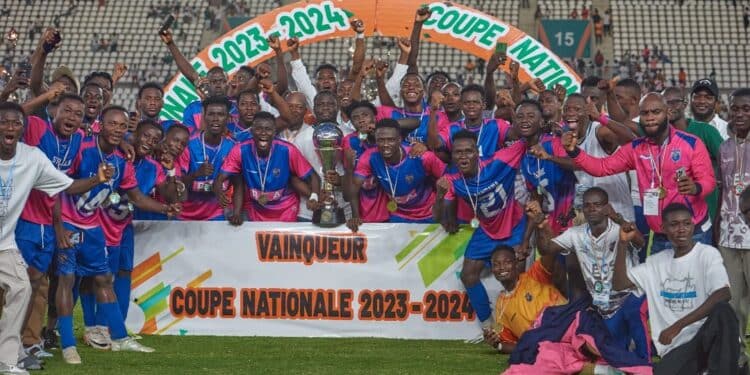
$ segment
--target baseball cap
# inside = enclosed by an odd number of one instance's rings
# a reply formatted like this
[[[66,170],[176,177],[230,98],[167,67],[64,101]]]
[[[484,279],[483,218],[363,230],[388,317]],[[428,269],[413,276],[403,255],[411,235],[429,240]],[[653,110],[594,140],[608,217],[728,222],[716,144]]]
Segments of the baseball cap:
[[[54,71],[51,78],[51,82],[55,82],[62,77],[66,77],[73,81],[77,94],[80,90],[80,84],[78,80],[72,70],[66,66],[61,65]]]
[[[691,95],[697,91],[701,89],[706,89],[715,97],[719,98],[719,90],[718,86],[714,80],[708,78],[704,78],[696,81],[694,83],[691,90]]]

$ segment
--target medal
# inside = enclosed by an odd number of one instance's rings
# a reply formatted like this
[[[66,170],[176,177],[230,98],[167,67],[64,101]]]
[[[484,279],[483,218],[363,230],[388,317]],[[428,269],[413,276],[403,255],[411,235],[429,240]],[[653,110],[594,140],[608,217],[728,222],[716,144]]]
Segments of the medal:
[[[205,182],[202,187],[202,190],[205,192],[210,192],[212,191],[212,187],[210,183],[206,182]]]
[[[740,196],[745,189],[745,188],[744,184],[740,183],[736,183],[734,188],[736,196]]]
[[[110,203],[113,205],[118,205],[121,200],[121,196],[116,192],[112,192],[109,196],[108,198]]]
[[[662,200],[666,198],[666,189],[662,186],[661,186],[658,188],[659,192],[659,199]]]
[[[604,288],[603,285],[601,281],[596,281],[594,284],[594,290],[596,293],[600,293],[602,292]]]
[[[268,197],[262,194],[258,197],[257,201],[260,205],[265,206],[268,202]]]
[[[475,229],[479,228],[480,224],[479,220],[477,217],[473,217],[470,222],[470,224],[471,228]]]
[[[130,212],[134,212],[134,208],[135,209],[133,204],[129,202],[128,201],[127,207]]]
[[[368,136],[368,134],[367,133],[363,133],[359,132],[358,135],[358,139],[361,141],[366,141]]]
[[[390,199],[388,203],[387,202],[387,207],[388,211],[392,213],[398,210],[398,205],[395,199]]]

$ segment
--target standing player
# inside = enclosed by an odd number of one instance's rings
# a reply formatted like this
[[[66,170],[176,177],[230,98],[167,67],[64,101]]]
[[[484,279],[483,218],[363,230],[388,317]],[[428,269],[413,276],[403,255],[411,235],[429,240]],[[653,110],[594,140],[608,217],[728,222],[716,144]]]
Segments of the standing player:
[[[180,216],[180,220],[226,220],[224,211],[212,190],[224,159],[228,156],[235,142],[226,135],[227,125],[231,104],[226,97],[212,97],[203,101],[202,105],[204,112],[202,122],[203,130],[194,136],[181,156],[178,164],[183,170],[183,180],[189,192],[188,198],[183,204],[182,212]],[[236,184],[235,188],[242,188],[240,184]],[[229,186],[221,186],[226,191]]]
[[[376,138],[377,148],[366,151],[359,160],[353,176],[351,196],[352,216],[347,225],[355,232],[362,223],[359,208],[359,193],[365,181],[371,176],[376,176],[388,197],[387,209],[390,213],[389,222],[412,223],[424,223],[433,221],[432,208],[435,203],[434,181],[442,176],[446,166],[433,153],[428,151],[419,156],[409,156],[410,148],[403,145],[398,122],[391,119],[379,120],[376,126]]]
[[[137,112],[140,116],[140,118],[136,118],[136,123],[143,120],[151,120],[161,125],[164,133],[168,131],[170,127],[179,122],[169,119],[160,121],[159,116],[164,104],[163,98],[164,94],[162,86],[154,82],[148,82],[139,88],[136,103]]]
[[[40,118],[33,116],[29,116],[23,138],[25,143],[30,146],[37,146],[51,160],[56,169],[66,173],[80,148],[83,137],[83,133],[79,131],[83,119],[84,105],[83,100],[76,95],[63,94],[58,100],[52,123],[48,124]],[[54,204],[54,199],[37,190],[32,190],[16,227],[16,240],[19,248],[28,266],[29,277],[34,295],[40,289],[41,285],[51,263],[56,242],[52,219],[52,211]],[[29,324],[26,329],[42,329]],[[42,332],[34,332],[31,336],[38,337]],[[31,312],[31,306],[26,317],[27,323]]]
[[[154,350],[141,345],[127,336],[123,318],[113,291],[112,278],[107,262],[105,236],[101,226],[99,208],[119,204],[122,198],[119,192],[125,192],[135,207],[173,215],[180,210],[176,207],[161,204],[143,195],[138,188],[132,163],[128,162],[117,147],[121,143],[127,129],[128,117],[127,111],[121,107],[108,107],[102,113],[102,131],[80,149],[68,173],[72,176],[93,176],[98,173],[97,166],[103,163],[112,174],[111,179],[87,193],[78,195],[67,194],[62,197],[62,227],[59,231],[57,257],[59,284],[56,298],[61,346],[65,363],[76,364],[82,363],[75,347],[72,316],[73,307],[72,292],[76,275],[93,278],[97,302],[104,321],[108,325],[112,339],[111,345],[112,351],[137,351],[150,352]],[[99,330],[102,336],[108,337],[105,330]]]
[[[19,104],[0,101],[0,176],[5,176],[0,183],[0,250],[0,286],[4,291],[2,315],[0,315],[0,373],[27,374],[25,370],[20,369],[16,366],[19,353],[22,349],[20,339],[20,334],[31,294],[31,287],[24,261],[16,245],[15,228],[32,189],[36,189],[45,193],[51,197],[63,191],[69,194],[81,194],[108,180],[112,171],[100,163],[92,175],[82,179],[74,181],[55,168],[44,153],[38,149],[19,142],[24,129],[24,110]]]
[[[224,162],[221,171],[214,184],[218,200],[226,207],[229,203],[228,198],[219,188],[229,176],[238,176],[244,180],[246,188],[239,191],[248,195],[243,201],[250,221],[269,221],[296,222],[299,198],[291,185],[292,176],[305,180],[312,192],[308,200],[308,207],[311,211],[317,208],[317,197],[320,192],[320,179],[307,161],[297,149],[289,143],[275,138],[275,117],[267,112],[260,112],[255,115],[252,126],[252,139],[234,147]],[[235,203],[232,224],[237,225],[241,223],[243,205],[239,204],[244,194],[240,194]]]
[[[488,329],[492,323],[489,299],[485,288],[480,279],[480,274],[495,248],[502,245],[514,247],[522,243],[526,220],[523,209],[516,199],[514,186],[520,162],[526,150],[526,141],[520,141],[498,151],[490,158],[480,161],[476,135],[468,130],[462,130],[454,135],[452,157],[453,164],[438,183],[446,188],[445,203],[445,210],[442,223],[448,233],[457,233],[457,200],[467,202],[474,213],[469,225],[475,230],[466,249],[461,275],[461,280],[467,290],[471,303],[484,329]]]
[[[133,268],[134,246],[134,229],[132,223],[135,208],[127,196],[123,196],[118,204],[112,204],[107,207],[102,207],[99,212],[101,216],[102,228],[105,235],[110,270],[115,277],[113,287],[124,320],[126,319],[130,301],[131,273]],[[139,190],[145,194],[151,196],[158,190],[160,197],[168,197],[167,202],[174,203],[178,200],[178,185],[173,172],[168,177],[161,165],[151,157],[162,138],[162,130],[158,123],[148,120],[139,123],[134,135],[135,159],[133,163],[135,175]]]

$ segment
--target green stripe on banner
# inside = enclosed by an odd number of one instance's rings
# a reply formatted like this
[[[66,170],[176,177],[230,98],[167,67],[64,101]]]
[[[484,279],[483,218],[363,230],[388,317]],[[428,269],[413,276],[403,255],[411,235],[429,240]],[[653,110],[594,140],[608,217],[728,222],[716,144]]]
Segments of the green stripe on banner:
[[[447,236],[425,256],[418,261],[418,267],[425,287],[429,286],[454,264],[456,260],[463,256],[473,231],[467,227],[461,226],[457,234]]]
[[[430,224],[420,233],[418,233],[414,239],[396,255],[396,261],[401,262],[405,258],[429,236],[429,234],[438,228],[439,224]]]
[[[141,304],[149,299],[160,291],[166,287],[163,283],[164,282],[159,282],[159,283],[137,298],[138,304]]]

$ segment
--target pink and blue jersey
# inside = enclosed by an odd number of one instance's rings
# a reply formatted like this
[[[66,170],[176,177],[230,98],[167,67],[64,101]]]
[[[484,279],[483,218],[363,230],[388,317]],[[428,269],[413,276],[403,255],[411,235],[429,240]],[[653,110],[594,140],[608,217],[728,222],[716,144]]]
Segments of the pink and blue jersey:
[[[290,185],[290,180],[293,175],[305,181],[314,171],[309,163],[295,146],[285,141],[277,139],[273,140],[270,153],[267,158],[256,157],[256,142],[252,139],[244,143],[236,145],[225,160],[221,169],[222,173],[232,175],[241,174],[246,184],[244,207],[248,212],[249,221],[271,221],[296,222],[299,203],[299,197]],[[264,204],[259,204],[258,199],[262,196],[268,201]]]
[[[252,139],[251,127],[243,128],[236,123],[228,123],[227,126],[228,134],[234,141],[238,143],[242,143]]]
[[[529,190],[534,190],[542,197],[542,211],[550,215],[550,227],[556,236],[573,225],[573,220],[575,216],[574,206],[576,178],[574,173],[549,160],[541,160],[527,152],[521,162],[521,168],[525,182]],[[539,143],[548,154],[557,157],[567,158],[567,154],[563,149],[559,137],[546,137]]]
[[[388,197],[395,199],[399,209],[391,214],[390,221],[395,222],[424,221],[432,218],[432,207],[435,202],[436,193],[434,186],[435,181],[442,176],[446,165],[434,154],[428,151],[419,157],[409,157],[409,147],[402,147],[402,152],[405,157],[398,165],[388,165],[376,148],[365,151],[358,162],[354,173],[355,177],[365,180],[371,176],[375,176]]]
[[[388,199],[386,193],[380,186],[376,177],[374,175],[365,179],[360,190],[359,199],[359,207],[360,217],[363,222],[386,222],[390,216],[387,207]],[[349,148],[355,152],[356,158],[354,167],[365,151],[378,147],[374,144],[370,144],[366,141],[361,141],[356,131],[344,137],[343,142],[344,155]],[[344,157],[344,162],[348,164],[348,159]]]
[[[64,193],[61,198],[63,221],[70,224],[83,229],[89,229],[101,226],[100,217],[98,211],[100,207],[108,208],[110,204],[109,197],[114,191],[123,196],[125,192],[137,187],[134,168],[132,163],[128,162],[119,149],[109,154],[102,153],[96,142],[96,138],[86,138],[80,151],[73,162],[68,174],[75,179],[87,178],[98,175],[99,164],[106,163],[113,165],[115,172],[111,180],[96,186],[89,191],[79,195],[71,195]]]
[[[180,216],[181,220],[201,221],[208,220],[219,220],[223,218],[223,211],[216,196],[210,189],[213,183],[221,169],[224,160],[228,156],[235,144],[233,140],[227,137],[222,137],[219,145],[213,146],[204,143],[202,133],[197,133],[189,142],[178,163],[183,168],[182,175],[191,174],[197,171],[204,162],[210,162],[214,169],[212,176],[199,177],[193,182],[192,186],[188,186],[188,199],[184,202]]]
[[[396,120],[407,118],[420,118],[420,126],[408,133],[404,140],[404,145],[409,145],[413,143],[426,143],[429,121],[430,111],[429,107],[423,106],[424,110],[418,113],[408,112],[405,109],[387,106],[379,106],[377,109],[376,120],[380,120],[386,118],[390,118]],[[450,122],[444,112],[438,111],[437,123],[438,133],[442,134],[446,133]]]
[[[29,116],[23,137],[23,141],[30,146],[37,146],[57,168],[66,174],[80,150],[83,138],[83,133],[79,131],[71,135],[70,139],[64,139],[57,136],[49,123],[36,116]],[[21,214],[21,219],[41,225],[52,225],[52,209],[54,205],[54,199],[37,190],[32,190]]]
[[[110,205],[103,207],[99,210],[103,229],[107,246],[119,246],[122,239],[123,232],[128,225],[132,222],[134,214],[130,210],[130,206],[132,206],[126,194],[122,194],[120,202],[115,205]],[[161,165],[150,157],[146,157],[133,163],[135,171],[135,175],[138,189],[145,195],[153,195],[156,186],[161,184],[166,180],[166,176]]]
[[[196,100],[188,105],[183,112],[182,124],[188,128],[191,135],[196,134],[201,130],[202,112],[203,109],[201,100]],[[232,104],[230,111],[230,122],[236,122],[239,114],[236,104],[234,100],[230,100]]]
[[[523,223],[524,211],[515,198],[515,186],[516,174],[526,149],[526,142],[517,142],[496,152],[493,157],[484,159],[480,161],[479,175],[464,179],[456,167],[451,167],[446,173],[446,177],[451,184],[445,196],[445,200],[451,201],[458,198],[471,207],[473,200],[477,207],[477,216],[480,226],[489,237],[497,240],[511,237],[514,228]]]
[[[467,127],[463,119],[452,124],[440,135],[447,151],[451,151],[452,147],[452,139],[455,134],[464,129],[471,131],[477,135],[477,146],[479,150],[480,158],[485,157],[490,157],[496,151],[503,147],[508,138],[508,134],[511,129],[511,125],[506,121],[502,119],[483,119],[482,125],[478,127]]]
[[[710,156],[703,142],[696,136],[677,130],[670,125],[670,133],[664,144],[660,145],[645,137],[638,138],[622,146],[609,157],[601,158],[592,157],[581,151],[573,160],[585,172],[596,177],[607,176],[631,170],[636,171],[642,203],[645,192],[663,185],[666,191],[665,199],[659,199],[659,213],[670,203],[682,203],[692,210],[694,224],[701,224],[707,219],[708,210],[705,198],[715,189],[716,181]],[[700,188],[700,193],[696,195],[684,195],[679,193],[676,175],[678,169],[683,169],[686,173]],[[649,227],[655,232],[662,233],[661,215],[645,215]]]

